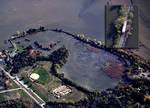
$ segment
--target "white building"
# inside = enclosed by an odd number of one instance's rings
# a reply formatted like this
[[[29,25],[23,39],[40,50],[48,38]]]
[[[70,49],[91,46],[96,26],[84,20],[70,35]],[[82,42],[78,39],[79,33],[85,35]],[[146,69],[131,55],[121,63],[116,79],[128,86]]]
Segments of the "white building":
[[[52,93],[53,93],[55,97],[59,98],[68,94],[71,93],[72,90],[68,87],[64,85],[62,85],[58,87],[53,90]]]
[[[122,33],[125,33],[126,31],[127,24],[127,20],[125,20],[122,28]]]

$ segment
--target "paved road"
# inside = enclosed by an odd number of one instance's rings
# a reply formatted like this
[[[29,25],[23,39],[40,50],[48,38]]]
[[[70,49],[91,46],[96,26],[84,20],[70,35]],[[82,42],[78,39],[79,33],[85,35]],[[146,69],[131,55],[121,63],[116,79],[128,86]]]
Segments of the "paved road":
[[[125,42],[126,38],[125,40],[126,34],[127,33],[123,33],[120,38],[119,46],[120,48],[124,48],[125,46]]]
[[[125,45],[127,38],[126,29],[124,33],[123,31],[122,34],[120,38],[119,45],[120,48],[124,48],[125,46]],[[129,11],[130,13],[131,7],[129,7],[127,12],[126,13],[125,21],[124,22],[124,26],[125,24],[128,25],[126,24],[128,19],[127,20],[128,15]],[[126,26],[126,28],[127,28],[127,27]]]
[[[11,91],[21,90],[23,88],[14,88],[16,89],[12,89],[0,91],[0,93],[13,92]]]

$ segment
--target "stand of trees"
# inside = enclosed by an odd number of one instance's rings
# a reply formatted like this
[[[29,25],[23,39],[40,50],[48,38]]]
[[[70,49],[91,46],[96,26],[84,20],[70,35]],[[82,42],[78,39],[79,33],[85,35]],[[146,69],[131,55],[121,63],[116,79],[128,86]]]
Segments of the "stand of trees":
[[[67,59],[69,55],[69,51],[64,47],[66,46],[64,46],[62,47],[57,50],[53,52],[52,53],[49,57],[50,58],[50,62],[51,60],[54,64],[58,64],[61,65],[61,66],[67,62]]]
[[[0,108],[27,108],[22,100],[16,99],[18,100],[9,100],[0,102]]]
[[[11,74],[12,73],[17,73],[18,72],[20,68],[27,66],[32,66],[36,61],[36,59],[32,58],[29,54],[29,49],[31,48],[27,47],[28,48],[24,49],[24,51],[15,55],[12,59],[12,68],[13,66]]]
[[[119,17],[116,19],[114,25],[115,23],[116,32],[115,30],[116,34],[114,40],[113,47],[116,47],[114,48],[118,47],[119,42],[121,34],[121,30],[124,22],[125,20],[125,18],[126,14],[125,16],[127,9],[128,8],[124,5],[123,4],[120,8],[119,13]]]

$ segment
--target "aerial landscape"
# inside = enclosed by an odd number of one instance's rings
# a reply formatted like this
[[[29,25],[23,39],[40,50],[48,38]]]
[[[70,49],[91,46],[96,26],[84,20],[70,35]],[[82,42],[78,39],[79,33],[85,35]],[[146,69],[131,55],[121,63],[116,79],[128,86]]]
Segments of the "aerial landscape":
[[[150,49],[149,40],[150,26],[150,16],[148,11],[150,2],[146,0],[66,0],[0,0],[0,10],[1,14],[0,21],[0,88],[0,108],[149,108],[150,104]],[[105,29],[106,20],[109,19],[113,23],[116,28],[108,33],[108,34],[115,37],[111,41],[106,38],[107,26]],[[108,14],[114,16],[110,18]],[[128,29],[124,29],[126,25]],[[109,9],[113,11],[108,12]],[[123,12],[118,14],[117,12]]]

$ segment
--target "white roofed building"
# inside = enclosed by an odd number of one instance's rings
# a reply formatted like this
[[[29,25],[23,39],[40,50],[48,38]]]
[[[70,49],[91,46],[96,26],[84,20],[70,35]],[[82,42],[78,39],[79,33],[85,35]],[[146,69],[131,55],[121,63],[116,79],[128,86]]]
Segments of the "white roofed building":
[[[52,93],[53,93],[55,97],[59,98],[68,94],[71,93],[72,90],[68,87],[64,85],[62,85],[58,87],[53,90],[52,89]]]

